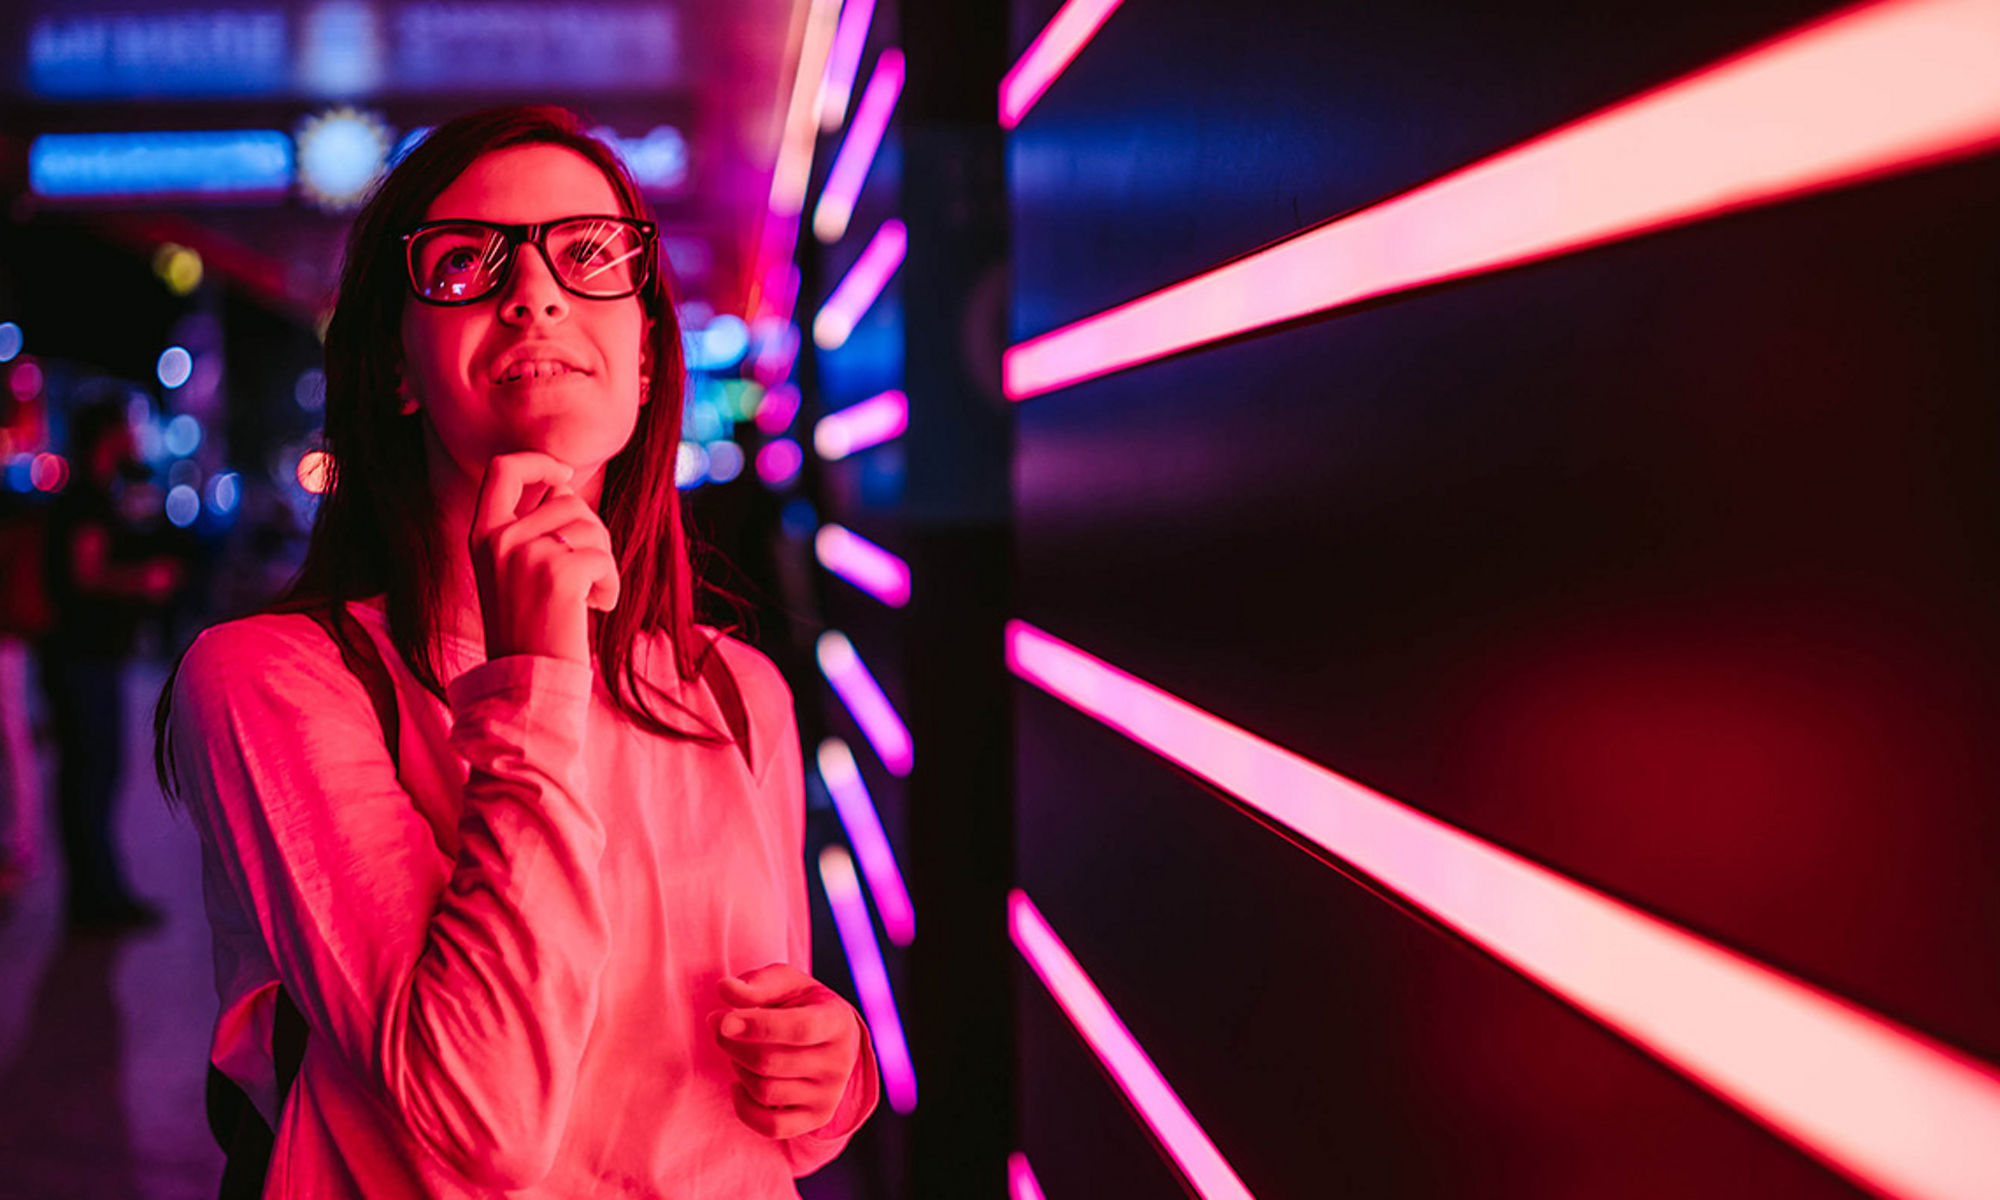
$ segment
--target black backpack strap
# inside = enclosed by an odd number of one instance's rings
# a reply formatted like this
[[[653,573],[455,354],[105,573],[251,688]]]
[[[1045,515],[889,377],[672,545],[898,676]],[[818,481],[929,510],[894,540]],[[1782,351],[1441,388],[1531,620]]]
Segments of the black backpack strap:
[[[260,1200],[274,1147],[274,1134],[239,1085],[210,1064],[205,1097],[210,1130],[226,1154],[226,1163],[217,1200]],[[338,615],[317,608],[305,610],[335,644],[347,669],[364,684],[393,762],[399,762],[399,718],[393,682],[383,657],[366,630],[345,630],[355,619],[344,611]],[[276,990],[271,1055],[276,1074],[276,1093],[280,1109],[296,1081],[310,1030],[300,1010],[281,984]]]

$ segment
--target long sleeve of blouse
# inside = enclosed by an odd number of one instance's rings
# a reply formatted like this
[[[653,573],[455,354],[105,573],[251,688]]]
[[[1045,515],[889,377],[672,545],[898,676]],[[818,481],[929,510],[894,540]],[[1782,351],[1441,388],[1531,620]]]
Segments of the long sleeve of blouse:
[[[866,1050],[833,1121],[817,1132],[775,1144],[740,1126],[727,1099],[728,1065],[704,1035],[715,980],[779,959],[809,970],[797,740],[782,680],[756,652],[732,642],[725,660],[744,679],[754,743],[768,748],[762,770],[747,770],[735,750],[648,736],[615,715],[587,665],[529,655],[479,662],[465,648],[442,706],[389,654],[401,717],[400,776],[362,685],[308,618],[267,616],[227,623],[197,638],[176,678],[172,735],[176,775],[200,836],[221,1001],[213,1060],[247,1089],[278,1131],[270,1184],[289,1196],[677,1195],[796,1196],[790,1180],[836,1155],[876,1102],[873,1051]],[[269,1054],[273,985],[283,983],[311,1030],[299,1081],[280,1112]],[[360,609],[378,646],[388,648],[378,612]]]

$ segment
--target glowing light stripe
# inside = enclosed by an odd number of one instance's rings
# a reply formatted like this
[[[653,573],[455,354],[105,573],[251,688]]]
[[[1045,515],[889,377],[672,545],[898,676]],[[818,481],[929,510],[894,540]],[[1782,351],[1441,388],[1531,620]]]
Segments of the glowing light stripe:
[[[1253,1200],[1250,1193],[1107,1001],[1024,892],[1016,888],[1008,896],[1009,933],[1015,945],[1199,1195],[1205,1200]]]
[[[884,137],[905,80],[905,59],[898,49],[885,49],[879,57],[860,101],[850,131],[841,144],[822,190],[813,218],[814,235],[823,243],[834,243],[845,233],[864,183]]]
[[[850,713],[886,768],[896,776],[907,776],[913,768],[913,745],[906,726],[847,638],[838,632],[828,631],[821,635],[816,644],[817,662],[835,693]]]
[[[770,195],[769,210],[782,216],[796,216],[802,211],[818,129],[815,111],[819,87],[833,39],[840,0],[811,0],[804,30]]]
[[[875,301],[904,259],[907,248],[907,229],[901,220],[889,219],[879,228],[815,317],[813,328],[814,343],[824,350],[835,350],[845,343],[862,316]]]
[[[1009,1155],[1007,1166],[1010,1200],[1045,1200],[1044,1194],[1025,1155],[1019,1151]]]
[[[844,117],[874,14],[875,0],[848,0],[841,10],[817,104],[817,118],[822,132],[831,132],[838,129]]]
[[[819,744],[816,759],[818,771],[827,788],[860,867],[890,940],[900,946],[909,946],[914,939],[915,911],[878,813],[849,748],[840,738],[827,738]]]
[[[1946,1200],[2000,1195],[2000,1072],[1900,1025],[1625,904],[1382,795],[1201,710],[1023,622],[1007,626],[1008,662],[1014,673],[1224,790],[1420,906],[1446,925],[1860,1183],[1885,1194]]]
[[[816,453],[828,461],[835,461],[898,437],[907,430],[908,403],[906,394],[899,390],[891,390],[856,403],[820,419],[814,426],[813,442]]]
[[[999,92],[999,122],[1003,128],[1013,129],[1118,7],[1121,0],[1068,0],[1048,23],[1002,80]]]
[[[820,527],[815,536],[815,554],[819,562],[831,572],[892,608],[908,605],[911,592],[911,576],[907,563],[895,554],[837,524],[830,523]]]
[[[1016,401],[1228,337],[1403,290],[1511,266],[1686,222],[1990,148],[2000,137],[2000,75],[1993,48],[2000,43],[2000,0],[1885,0],[1819,22],[1382,203],[1219,268],[1017,345],[1004,354],[1004,390]]]
[[[874,1048],[883,1086],[893,1110],[904,1115],[913,1111],[917,1098],[916,1076],[880,948],[876,941],[851,857],[838,846],[830,845],[821,849],[817,864]]]
[[[760,401],[755,412],[754,421],[759,431],[771,435],[781,434],[787,430],[797,413],[801,403],[801,393],[795,385],[786,384],[771,388]]]

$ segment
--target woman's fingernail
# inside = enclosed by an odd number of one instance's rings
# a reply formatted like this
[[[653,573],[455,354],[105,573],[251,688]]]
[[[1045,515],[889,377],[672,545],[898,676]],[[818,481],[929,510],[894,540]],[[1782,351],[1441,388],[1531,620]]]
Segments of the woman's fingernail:
[[[747,1022],[743,1017],[731,1015],[725,1018],[721,1024],[721,1030],[724,1035],[732,1038],[741,1036],[747,1029]]]

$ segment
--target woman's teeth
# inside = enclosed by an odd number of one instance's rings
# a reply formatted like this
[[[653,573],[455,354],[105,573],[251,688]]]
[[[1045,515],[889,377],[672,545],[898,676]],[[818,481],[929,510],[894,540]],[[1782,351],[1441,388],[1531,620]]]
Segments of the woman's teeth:
[[[563,363],[548,361],[526,361],[512,365],[500,377],[498,382],[509,383],[532,378],[548,378],[572,373],[572,368]]]

